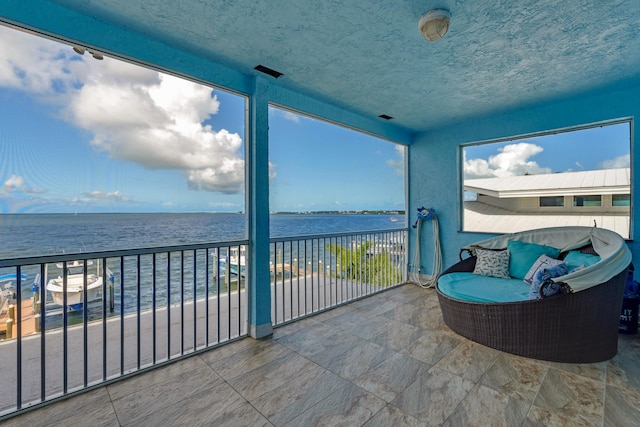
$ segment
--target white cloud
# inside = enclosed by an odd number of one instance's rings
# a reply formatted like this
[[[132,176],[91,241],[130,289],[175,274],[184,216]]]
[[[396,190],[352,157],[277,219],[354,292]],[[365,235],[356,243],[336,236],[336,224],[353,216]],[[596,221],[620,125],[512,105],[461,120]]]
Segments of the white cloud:
[[[289,111],[283,110],[283,117],[287,120],[297,123],[300,123],[300,116],[296,114]]]
[[[466,159],[466,152],[464,160],[464,173],[465,179],[492,177],[500,177],[519,176],[527,174],[542,174],[551,173],[551,169],[542,167],[534,161],[528,160],[532,157],[542,152],[543,148],[537,145],[525,142],[506,145],[497,154],[489,157],[488,160],[482,159]]]
[[[11,175],[11,177],[4,182],[3,188],[3,192],[8,193],[20,192],[28,194],[37,194],[44,193],[47,191],[41,189],[28,187],[25,185],[24,180],[22,176],[15,175]]]
[[[275,179],[277,176],[276,164],[273,163],[269,161],[268,164],[268,175],[269,179]]]
[[[0,63],[0,86],[19,89],[60,105],[61,115],[69,122],[92,133],[93,137],[91,144],[115,159],[136,163],[148,169],[172,169],[182,171],[187,180],[189,188],[224,193],[239,193],[244,179],[244,162],[241,149],[242,141],[239,135],[223,130],[216,131],[204,122],[218,112],[220,105],[211,88],[106,57],[103,61],[98,61],[87,55],[80,57],[68,46],[0,27],[0,48],[3,53]]]
[[[404,177],[404,155],[405,151],[404,146],[400,145],[396,145],[395,148],[396,153],[399,157],[399,159],[388,159],[386,163],[390,168],[394,169],[396,175],[400,177]]]
[[[599,168],[602,169],[626,168],[630,168],[630,154],[626,154],[612,159],[605,160],[599,164]]]
[[[93,190],[95,191],[82,193],[82,201],[90,203],[91,202],[103,201],[126,202],[131,202],[132,200],[123,196],[123,194],[119,191],[110,192],[106,193],[99,190]]]

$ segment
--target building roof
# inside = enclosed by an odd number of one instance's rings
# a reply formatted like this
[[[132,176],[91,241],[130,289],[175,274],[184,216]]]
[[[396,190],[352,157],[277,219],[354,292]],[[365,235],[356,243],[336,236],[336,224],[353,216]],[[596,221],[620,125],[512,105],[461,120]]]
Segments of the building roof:
[[[580,195],[599,194],[630,194],[630,187],[631,177],[629,168],[619,168],[617,169],[608,169],[550,174],[531,175],[496,178],[468,179],[464,181],[464,190],[499,198],[533,197],[548,196]]]
[[[464,231],[493,233],[497,234],[518,232],[532,229],[561,226],[593,226],[594,222],[599,227],[608,229],[616,232],[624,238],[629,239],[629,230],[630,218],[628,214],[616,215],[609,213],[594,213],[564,214],[560,215],[551,213],[519,213],[475,201],[466,201],[464,205]]]
[[[640,1],[624,0],[613,2],[558,2],[554,0],[472,1],[392,1],[242,0],[234,1],[212,0],[31,0],[2,0],[0,20],[109,54],[134,59],[247,94],[252,92],[252,78],[259,75],[269,80],[270,102],[379,133],[379,129],[396,129],[410,143],[412,134],[457,125],[493,115],[583,95],[619,90],[640,83]],[[449,9],[452,21],[446,37],[434,42],[425,42],[417,28],[420,17],[434,7]],[[284,74],[276,79],[254,70],[260,64]],[[302,102],[293,94],[308,96],[309,102]],[[388,121],[377,116],[384,114],[394,118]],[[325,106],[337,107],[332,113]]]

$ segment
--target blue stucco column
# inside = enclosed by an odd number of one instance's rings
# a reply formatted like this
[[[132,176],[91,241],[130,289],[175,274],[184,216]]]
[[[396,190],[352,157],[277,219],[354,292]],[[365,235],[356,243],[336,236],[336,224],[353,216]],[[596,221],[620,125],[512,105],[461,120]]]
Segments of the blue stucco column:
[[[254,78],[251,93],[249,99],[249,133],[247,162],[248,166],[248,190],[247,201],[249,252],[248,265],[250,274],[248,287],[249,309],[249,334],[254,338],[260,338],[272,335],[270,278],[269,261],[270,254],[269,241],[269,198],[268,153],[268,113],[269,85],[266,79],[259,76]]]

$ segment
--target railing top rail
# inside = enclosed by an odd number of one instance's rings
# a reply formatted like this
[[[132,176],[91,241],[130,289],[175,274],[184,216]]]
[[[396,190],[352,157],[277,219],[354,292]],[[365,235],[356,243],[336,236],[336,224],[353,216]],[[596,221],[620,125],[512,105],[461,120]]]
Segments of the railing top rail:
[[[87,252],[67,254],[46,255],[31,257],[24,257],[0,259],[0,268],[7,267],[11,267],[58,262],[104,258],[110,258],[126,256],[143,255],[158,253],[184,251],[212,248],[216,248],[232,246],[249,245],[249,240],[239,240],[223,242],[203,243],[183,245],[153,247],[105,251]]]
[[[401,232],[409,231],[407,226],[403,228],[383,229],[374,230],[356,231],[336,233],[316,234],[289,236],[278,237],[274,238],[270,238],[270,243],[281,242],[295,240],[306,240],[322,238],[345,237],[357,235],[366,235],[386,233]]]

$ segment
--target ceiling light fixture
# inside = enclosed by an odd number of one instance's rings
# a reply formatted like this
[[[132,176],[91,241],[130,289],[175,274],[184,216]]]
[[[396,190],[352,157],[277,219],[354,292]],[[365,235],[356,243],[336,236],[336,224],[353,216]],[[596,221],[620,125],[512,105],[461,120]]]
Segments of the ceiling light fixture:
[[[423,37],[428,41],[435,41],[441,39],[448,31],[451,16],[449,11],[442,9],[435,9],[428,12],[421,17],[419,21],[419,30]]]

